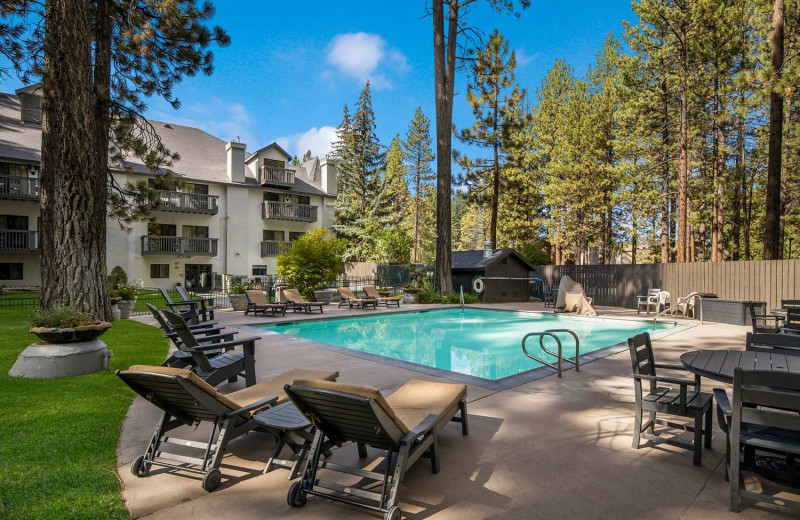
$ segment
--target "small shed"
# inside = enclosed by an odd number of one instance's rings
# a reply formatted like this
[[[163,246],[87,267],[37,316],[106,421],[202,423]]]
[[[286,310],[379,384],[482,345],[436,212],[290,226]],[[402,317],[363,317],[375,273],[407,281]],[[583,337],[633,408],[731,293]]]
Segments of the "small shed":
[[[512,248],[492,249],[461,251],[453,251],[451,256],[454,288],[456,292],[462,287],[465,293],[478,294],[474,287],[474,282],[477,278],[482,281],[484,289],[479,295],[481,301],[485,303],[515,302],[528,301],[530,293],[529,283],[535,270],[529,262]]]

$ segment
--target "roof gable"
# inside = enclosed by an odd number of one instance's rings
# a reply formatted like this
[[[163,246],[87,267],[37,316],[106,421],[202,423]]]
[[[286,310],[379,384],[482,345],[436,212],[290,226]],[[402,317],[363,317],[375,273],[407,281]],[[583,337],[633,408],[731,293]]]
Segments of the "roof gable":
[[[495,249],[489,257],[484,256],[484,250],[453,251],[451,254],[451,263],[453,271],[462,270],[484,270],[489,266],[507,257],[512,255],[531,270],[534,271],[534,266],[512,248],[506,248],[502,249]]]

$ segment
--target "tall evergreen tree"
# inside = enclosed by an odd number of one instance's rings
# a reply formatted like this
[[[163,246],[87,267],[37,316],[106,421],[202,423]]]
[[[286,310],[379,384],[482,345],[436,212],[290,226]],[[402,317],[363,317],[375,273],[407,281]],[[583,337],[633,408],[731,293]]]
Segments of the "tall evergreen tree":
[[[420,257],[419,253],[420,247],[420,224],[424,217],[421,213],[422,209],[432,204],[423,204],[426,190],[436,178],[430,164],[436,159],[431,149],[430,121],[423,112],[421,107],[417,107],[414,117],[409,125],[403,145],[408,175],[408,185],[413,193],[413,241],[412,262],[418,262]],[[435,200],[432,206],[435,212]]]
[[[408,186],[406,182],[406,168],[404,162],[404,153],[399,135],[396,135],[392,140],[386,154],[386,162],[384,188],[381,195],[384,201],[384,213],[383,220],[384,226],[394,230],[399,230],[403,225],[408,223],[407,219],[411,198]]]

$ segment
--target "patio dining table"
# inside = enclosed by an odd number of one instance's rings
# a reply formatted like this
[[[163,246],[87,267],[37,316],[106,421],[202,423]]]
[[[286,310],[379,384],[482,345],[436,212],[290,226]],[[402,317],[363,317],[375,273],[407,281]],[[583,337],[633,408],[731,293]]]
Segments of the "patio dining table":
[[[733,383],[734,368],[740,367],[744,369],[795,373],[800,375],[800,356],[761,352],[736,350],[699,350],[683,353],[680,358],[682,365],[688,370],[695,374],[722,382]]]

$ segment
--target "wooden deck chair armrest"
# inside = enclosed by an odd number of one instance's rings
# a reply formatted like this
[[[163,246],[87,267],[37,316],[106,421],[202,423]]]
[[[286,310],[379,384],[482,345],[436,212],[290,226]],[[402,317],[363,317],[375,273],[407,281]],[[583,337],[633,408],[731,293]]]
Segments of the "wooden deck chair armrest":
[[[277,403],[278,399],[278,395],[272,395],[265,398],[256,401],[240,408],[231,411],[226,414],[226,417],[229,417],[251,412],[269,406],[273,406]]]
[[[438,420],[438,416],[434,414],[430,414],[418,425],[409,431],[401,440],[401,445],[405,445],[410,444],[417,440],[420,437],[430,432],[433,428]]]
[[[229,342],[234,340],[233,335],[239,333],[234,331],[235,332],[227,332],[219,334],[210,335],[198,337],[194,338],[199,342],[205,344],[213,341],[214,348],[219,348],[220,342]],[[207,345],[203,345],[204,348]]]
[[[261,339],[260,337],[250,337],[248,338],[240,339],[231,341],[227,341],[210,345],[207,347],[218,348],[222,348],[227,349],[230,347],[243,346],[246,354],[250,355],[254,355],[255,342]]]
[[[698,382],[691,380],[683,379],[667,377],[659,376],[653,376],[637,374],[633,374],[632,377],[636,379],[640,379],[642,380],[660,382],[679,385],[683,387],[688,386],[696,386]]]
[[[218,322],[202,322],[204,323],[194,324],[187,324],[189,329],[193,331],[197,331],[200,329],[210,328],[215,326]],[[220,326],[217,328],[224,328],[224,326]]]
[[[671,364],[665,364],[657,363],[653,365],[656,368],[660,368],[664,369],[673,370],[688,371],[683,365]]]
[[[712,391],[716,402],[718,406],[722,411],[726,417],[732,417],[733,411],[727,392],[723,389],[719,388],[713,388]]]
[[[174,301],[167,305],[196,305],[200,303],[200,300],[183,300],[181,301]]]
[[[215,327],[211,328],[195,330],[192,331],[195,336],[202,334],[207,335],[204,337],[197,338],[199,341],[204,339],[211,335],[234,334],[239,333],[234,331],[233,332],[223,333],[223,331],[227,328],[223,326],[218,326],[220,327]]]

